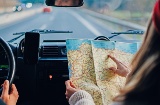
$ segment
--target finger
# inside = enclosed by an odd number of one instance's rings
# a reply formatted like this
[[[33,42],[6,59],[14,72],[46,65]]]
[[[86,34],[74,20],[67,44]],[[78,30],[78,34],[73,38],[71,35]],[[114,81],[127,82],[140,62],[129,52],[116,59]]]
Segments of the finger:
[[[70,84],[70,80],[68,80],[65,82],[66,88],[67,89],[71,87]]]
[[[13,83],[12,85],[10,94],[10,98],[18,99],[19,97],[19,95],[16,87]]]
[[[68,92],[66,90],[65,94],[67,101],[68,99]]]
[[[109,57],[117,64],[118,64],[121,62],[118,60],[114,57],[110,55],[107,56]]]
[[[116,74],[121,75],[119,76],[123,76],[123,75],[120,70],[121,69],[117,69],[113,67],[109,69],[111,70]]]
[[[76,88],[76,87],[70,80],[70,86],[74,88]]]
[[[120,62],[119,61],[120,64],[127,68],[129,67],[124,64],[125,63]]]
[[[67,100],[70,100],[68,99],[70,98],[66,97]]]
[[[116,63],[118,67],[123,66],[127,68],[128,68],[125,64],[121,62],[117,59],[114,57],[110,55],[107,56],[109,57]]]
[[[9,88],[9,81],[7,80],[5,80],[3,86],[2,94],[2,98],[8,96]]]
[[[117,70],[115,67],[110,67],[109,70],[112,70],[114,72],[118,71]]]
[[[18,95],[18,92],[16,87],[15,84],[12,84],[12,93]]]
[[[65,94],[66,95],[69,93],[66,91]]]

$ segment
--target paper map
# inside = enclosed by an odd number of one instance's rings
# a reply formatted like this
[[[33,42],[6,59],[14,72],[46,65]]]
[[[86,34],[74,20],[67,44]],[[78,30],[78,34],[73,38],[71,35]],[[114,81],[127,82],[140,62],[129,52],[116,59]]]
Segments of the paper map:
[[[67,50],[68,62],[71,82],[72,81],[73,82],[75,86],[81,89],[85,90],[91,94],[93,98],[96,105],[109,105],[112,101],[113,98],[117,95],[118,95],[120,89],[124,86],[126,79],[116,74],[112,71],[107,69],[111,67],[116,67],[116,64],[109,57],[108,59],[108,55],[111,55],[115,57],[122,62],[129,65],[133,56],[136,52],[138,50],[139,44],[137,43],[127,43],[107,41],[99,41],[91,40],[83,39],[85,40],[75,39],[70,39],[66,41]]]

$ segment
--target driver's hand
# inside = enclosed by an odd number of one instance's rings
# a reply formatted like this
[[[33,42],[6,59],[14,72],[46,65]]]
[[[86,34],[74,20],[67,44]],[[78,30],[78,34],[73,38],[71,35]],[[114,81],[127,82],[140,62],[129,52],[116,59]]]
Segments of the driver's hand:
[[[70,97],[76,92],[80,90],[81,89],[76,88],[70,80],[69,80],[65,82],[66,87],[66,91],[65,96],[66,94],[66,98],[68,101]]]
[[[19,97],[18,92],[15,85],[13,84],[12,83],[10,94],[9,93],[9,81],[7,80],[5,80],[3,85],[3,89],[2,93],[1,98],[4,102],[6,105],[16,105],[18,98]]]
[[[127,76],[130,72],[130,68],[125,65],[114,57],[110,55],[107,56],[109,57],[117,64],[117,68],[114,67],[108,68],[117,74],[123,77],[127,77]]]

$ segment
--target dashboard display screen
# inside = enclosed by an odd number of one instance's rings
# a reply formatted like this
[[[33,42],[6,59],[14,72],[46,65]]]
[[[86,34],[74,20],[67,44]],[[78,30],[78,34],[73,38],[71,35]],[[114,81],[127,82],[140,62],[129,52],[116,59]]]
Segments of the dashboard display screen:
[[[0,47],[0,69],[8,69],[9,67],[8,59],[5,51],[2,47],[1,45]]]
[[[9,65],[0,65],[0,69],[8,69],[9,67]]]

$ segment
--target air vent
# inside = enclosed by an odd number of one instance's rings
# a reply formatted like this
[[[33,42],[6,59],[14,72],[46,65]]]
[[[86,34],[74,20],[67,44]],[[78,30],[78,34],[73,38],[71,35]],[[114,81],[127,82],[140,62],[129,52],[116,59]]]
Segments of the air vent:
[[[42,57],[57,57],[59,54],[58,46],[43,46],[42,49]]]

